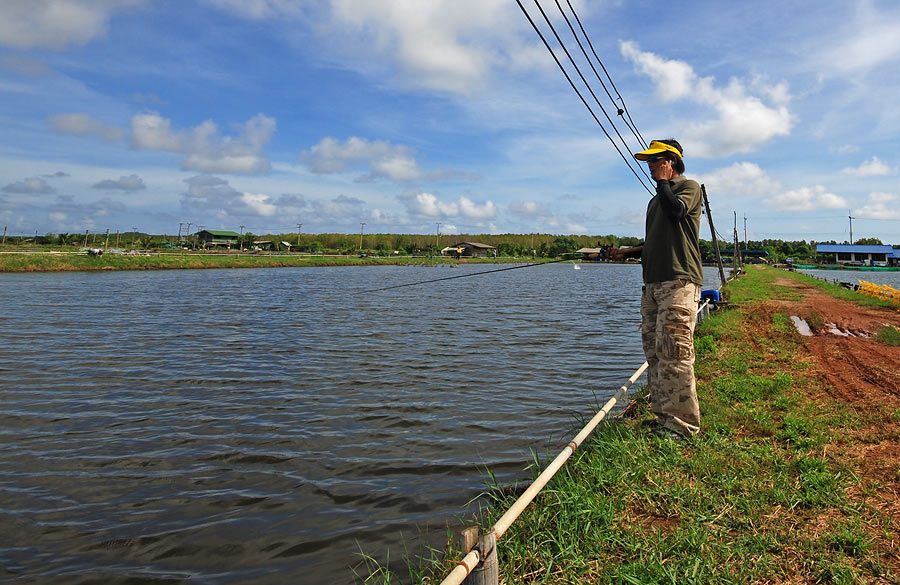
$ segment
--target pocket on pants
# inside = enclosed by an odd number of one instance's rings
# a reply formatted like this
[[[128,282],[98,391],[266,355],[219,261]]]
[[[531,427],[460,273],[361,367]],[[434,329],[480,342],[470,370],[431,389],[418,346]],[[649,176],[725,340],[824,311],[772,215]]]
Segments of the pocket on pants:
[[[666,358],[673,359],[690,360],[694,357],[693,340],[692,331],[688,321],[691,317],[691,310],[681,307],[671,307],[670,311],[678,312],[678,316],[683,317],[683,320],[665,323],[663,326],[663,334],[662,347],[663,353]]]

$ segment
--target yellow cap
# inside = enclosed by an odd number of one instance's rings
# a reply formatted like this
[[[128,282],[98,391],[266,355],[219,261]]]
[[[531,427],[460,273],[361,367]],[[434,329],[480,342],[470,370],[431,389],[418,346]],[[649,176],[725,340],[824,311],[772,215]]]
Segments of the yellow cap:
[[[659,141],[651,141],[649,148],[633,155],[637,160],[644,161],[648,160],[652,156],[668,151],[673,153],[680,158],[682,158],[681,152],[673,146]]]

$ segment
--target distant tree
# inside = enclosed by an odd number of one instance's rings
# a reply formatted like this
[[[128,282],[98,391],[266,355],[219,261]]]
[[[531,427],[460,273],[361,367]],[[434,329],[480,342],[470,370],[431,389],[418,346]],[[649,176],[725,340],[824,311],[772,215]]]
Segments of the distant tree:
[[[862,245],[883,245],[881,240],[877,238],[861,238],[856,240],[855,244]]]
[[[62,246],[67,245],[71,241],[72,237],[69,233],[60,233],[57,237],[58,244]]]
[[[558,236],[549,247],[548,254],[551,257],[558,257],[570,252],[574,252],[578,248],[577,244],[573,238],[569,236]]]

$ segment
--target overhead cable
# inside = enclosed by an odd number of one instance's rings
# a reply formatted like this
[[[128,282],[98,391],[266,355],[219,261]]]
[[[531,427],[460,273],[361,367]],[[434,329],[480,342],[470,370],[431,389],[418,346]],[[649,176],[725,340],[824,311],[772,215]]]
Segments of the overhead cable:
[[[566,53],[584,83],[609,122],[628,153],[632,150],[627,144],[613,121],[582,74],[578,66],[566,48],[549,19],[541,8],[539,3],[535,0],[537,5],[561,46]],[[618,113],[619,109],[595,67],[583,44],[571,22],[560,4],[559,0],[555,0],[556,5],[560,13],[563,17],[570,30],[584,57],[597,79],[612,102]],[[646,178],[652,181],[652,179],[643,167],[639,165]],[[645,147],[638,137],[635,135],[641,147],[637,150],[643,150]]]
[[[627,118],[626,124],[642,145],[649,144],[642,136],[633,120],[622,96],[601,60],[597,54],[590,39],[579,18],[577,13],[569,0],[566,1],[581,30],[583,35],[587,41],[592,53],[596,59],[616,94],[618,102],[618,115],[626,114]],[[614,104],[617,101],[611,97],[607,89],[607,93]],[[600,81],[606,91],[606,87],[602,80]]]
[[[520,0],[515,0],[537,34],[563,74],[584,105],[625,163],[644,188],[653,196],[654,192],[645,182],[643,178],[637,173],[628,157],[624,154],[591,107],[553,50],[549,43]],[[575,65],[574,61],[554,29],[553,32],[569,59]],[[537,0],[533,0],[549,25],[549,20]],[[581,74],[576,65],[576,69],[585,85],[590,86]]]

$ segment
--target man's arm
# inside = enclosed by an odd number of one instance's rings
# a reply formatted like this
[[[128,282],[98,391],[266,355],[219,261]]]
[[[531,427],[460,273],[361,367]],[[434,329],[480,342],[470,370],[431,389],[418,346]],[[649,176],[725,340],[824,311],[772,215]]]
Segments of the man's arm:
[[[623,248],[612,246],[608,249],[607,254],[608,259],[615,261],[622,260],[628,258],[640,258],[642,254],[643,245],[636,246]]]

